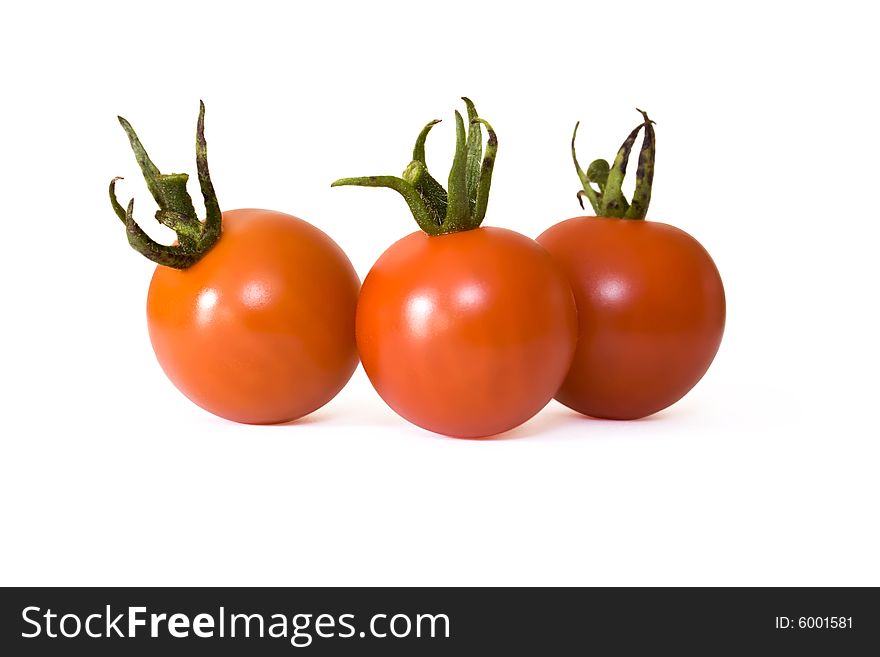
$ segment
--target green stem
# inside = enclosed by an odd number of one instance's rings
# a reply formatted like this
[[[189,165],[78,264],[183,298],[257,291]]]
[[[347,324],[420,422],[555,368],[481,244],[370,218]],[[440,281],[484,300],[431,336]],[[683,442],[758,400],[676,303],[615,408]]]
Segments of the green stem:
[[[187,174],[162,174],[150,158],[130,123],[122,117],[117,118],[126,133],[149,190],[160,209],[154,215],[159,222],[175,231],[177,238],[177,245],[163,245],[156,242],[143,231],[133,218],[133,199],[125,210],[116,198],[115,189],[118,177],[111,181],[109,191],[111,206],[117,216],[125,225],[130,245],[141,254],[158,264],[180,269],[190,267],[208,252],[219,239],[221,231],[221,212],[210,177],[207,160],[207,149],[204,133],[204,104],[200,103],[199,119],[197,124],[196,155],[199,181],[206,208],[206,219],[204,223],[199,220],[186,187],[189,178]]]
[[[654,122],[641,110],[637,110],[643,115],[643,123],[633,129],[621,146],[612,165],[602,159],[594,160],[585,173],[577,161],[575,143],[579,122],[575,127],[571,142],[571,150],[575,168],[583,188],[577,195],[579,203],[583,209],[583,196],[587,197],[597,215],[614,218],[645,219],[650,200],[654,169],[655,149],[655,135],[653,127]],[[636,185],[631,205],[622,193],[622,185],[624,180],[631,151],[639,133],[644,128],[645,134],[639,156]],[[593,187],[594,183],[598,190]]]
[[[448,191],[429,174],[425,158],[425,145],[428,133],[439,120],[430,121],[418,135],[413,151],[413,159],[404,171],[402,177],[380,176],[345,178],[335,181],[332,186],[388,187],[403,196],[420,228],[429,235],[438,235],[478,228],[485,216],[495,158],[497,153],[497,136],[489,124],[478,116],[473,103],[464,97],[468,115],[468,129],[466,133],[462,115],[456,111],[456,149],[448,181]],[[485,155],[482,161],[482,136],[481,125],[485,126],[489,134]]]

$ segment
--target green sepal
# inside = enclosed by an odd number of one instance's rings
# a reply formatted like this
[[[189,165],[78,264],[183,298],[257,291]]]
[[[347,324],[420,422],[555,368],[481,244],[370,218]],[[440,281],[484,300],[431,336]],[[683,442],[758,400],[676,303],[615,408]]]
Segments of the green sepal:
[[[654,123],[643,110],[637,110],[643,115],[643,123],[634,128],[620,147],[614,161],[611,165],[604,159],[593,160],[585,173],[577,161],[575,142],[579,123],[576,123],[571,142],[572,159],[583,189],[577,193],[578,201],[583,209],[583,196],[587,197],[597,216],[632,219],[644,219],[649,205],[654,172],[655,142]],[[646,130],[639,156],[636,186],[631,204],[625,197],[622,191],[622,185],[626,174],[628,162],[634,143],[642,129]]]
[[[111,207],[125,226],[129,243],[135,250],[158,264],[178,269],[185,269],[196,263],[215,245],[221,234],[221,212],[210,177],[207,159],[207,148],[204,133],[205,104],[201,101],[196,134],[196,154],[198,177],[206,209],[206,219],[203,223],[198,218],[191,198],[186,188],[189,176],[185,174],[162,174],[152,161],[130,123],[122,117],[117,118],[126,133],[148,188],[159,208],[155,215],[156,220],[175,231],[177,238],[177,245],[164,245],[155,241],[144,232],[133,218],[133,198],[124,210],[115,193],[116,183],[121,177],[112,178],[109,188]]]
[[[438,235],[478,228],[485,216],[494,164],[497,151],[497,137],[489,124],[478,116],[473,104],[468,98],[463,98],[467,108],[468,118],[467,132],[461,114],[455,111],[456,137],[456,148],[446,190],[429,172],[425,159],[425,144],[428,133],[438,120],[430,121],[418,135],[413,151],[413,158],[400,177],[390,176],[376,176],[338,179],[331,186],[345,186],[386,187],[397,192],[403,196],[420,228],[429,235]],[[481,125],[486,126],[489,136],[484,157],[482,151],[482,134]]]
[[[630,206],[626,213],[624,218],[631,219],[645,219],[651,196],[654,172],[656,144],[655,139],[654,122],[649,119],[646,112],[639,110],[643,114],[645,133],[639,156],[636,177],[636,184]]]
[[[471,206],[475,206],[480,179],[482,151],[482,135],[479,125],[473,125],[478,119],[478,114],[473,102],[468,97],[463,97],[467,110],[468,129],[467,134],[467,158],[466,181],[468,199]]]
[[[345,186],[382,187],[391,189],[397,192],[404,198],[420,228],[431,235],[438,225],[433,214],[414,185],[404,179],[393,176],[369,176],[367,177],[343,178],[332,183],[330,187]]]

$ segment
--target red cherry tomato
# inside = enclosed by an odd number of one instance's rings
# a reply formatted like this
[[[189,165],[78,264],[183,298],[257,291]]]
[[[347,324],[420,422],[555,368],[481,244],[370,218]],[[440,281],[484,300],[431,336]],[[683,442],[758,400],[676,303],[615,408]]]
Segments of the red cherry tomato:
[[[556,398],[564,405],[589,416],[613,419],[636,419],[655,413],[680,400],[705,374],[720,345],[725,322],[725,295],[719,272],[706,250],[687,233],[665,224],[640,220],[588,217],[580,217],[561,222],[546,231],[537,239],[563,268],[571,284],[579,313],[579,339],[572,366]]]
[[[134,199],[124,208],[116,197],[116,177],[109,184],[110,207],[125,227],[128,243],[139,253],[157,263],[148,294],[147,315],[150,338],[159,363],[172,382],[192,401],[218,416],[244,423],[264,424],[291,421],[312,412],[332,399],[351,377],[357,363],[353,324],[360,281],[346,255],[326,234],[296,217],[267,210],[247,209],[222,212],[209,173],[204,125],[205,107],[201,102],[196,131],[196,166],[206,214],[204,222],[198,218],[187,188],[187,174],[161,174],[128,121],[118,117],[158,210],[154,217],[178,235],[174,245],[162,245],[148,236],[134,218]]]
[[[576,345],[577,319],[572,292],[560,269],[536,242],[511,230],[484,227],[437,236],[416,232],[393,244],[377,261],[364,282],[357,310],[356,328],[358,348],[366,372],[380,396],[400,415],[423,428],[450,436],[468,438],[491,436],[512,429],[533,416],[550,401],[566,374]]]
[[[317,409],[334,397],[350,378],[357,364],[354,322],[359,280],[347,256],[328,236],[310,224],[293,216],[266,210],[244,209],[222,212],[222,237],[204,257],[186,270],[160,266],[155,270],[148,294],[147,313],[150,338],[160,365],[173,383],[193,402],[218,416],[244,423],[278,423],[299,418]]]

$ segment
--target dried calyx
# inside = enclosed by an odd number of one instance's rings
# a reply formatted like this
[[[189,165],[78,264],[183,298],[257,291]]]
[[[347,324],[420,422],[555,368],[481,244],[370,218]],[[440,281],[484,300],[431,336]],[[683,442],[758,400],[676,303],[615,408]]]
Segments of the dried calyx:
[[[430,121],[418,136],[413,151],[413,158],[401,176],[376,176],[339,179],[332,186],[347,185],[390,188],[403,196],[420,228],[429,235],[439,235],[468,230],[479,227],[485,217],[497,147],[497,138],[492,126],[478,115],[473,103],[467,98],[462,98],[466,105],[469,124],[466,135],[463,117],[455,111],[456,129],[456,149],[448,181],[448,191],[429,174],[425,159],[425,141],[431,129],[439,120]],[[488,136],[484,156],[481,126],[485,126]]]
[[[124,209],[115,195],[116,182],[122,177],[113,178],[109,188],[110,200],[115,213],[125,226],[129,243],[135,250],[158,264],[179,269],[185,269],[195,264],[217,243],[221,233],[221,212],[210,177],[207,160],[207,149],[204,134],[204,103],[200,103],[196,141],[196,155],[198,178],[206,210],[206,221],[199,221],[186,186],[189,176],[185,174],[162,174],[151,160],[129,122],[121,117],[117,118],[128,136],[131,146],[150,192],[159,207],[155,217],[160,223],[174,230],[177,236],[177,244],[165,245],[156,242],[143,231],[133,218],[134,199]]]
[[[631,132],[621,146],[612,165],[603,159],[593,160],[585,173],[578,162],[575,152],[575,143],[579,122],[575,126],[571,144],[572,155],[577,173],[584,189],[577,194],[579,203],[583,209],[583,197],[586,196],[597,216],[628,219],[644,219],[649,205],[654,172],[655,150],[655,140],[654,123],[643,110],[637,110],[643,115],[643,122]],[[645,133],[638,161],[636,184],[631,203],[627,201],[622,192],[622,184],[625,177],[629,157],[637,136],[644,127]]]

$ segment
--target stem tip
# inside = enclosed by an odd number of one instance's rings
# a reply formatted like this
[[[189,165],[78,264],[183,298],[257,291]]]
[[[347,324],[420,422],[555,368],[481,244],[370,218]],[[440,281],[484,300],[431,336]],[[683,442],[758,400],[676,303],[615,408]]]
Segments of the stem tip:
[[[656,125],[655,121],[650,119],[648,116],[647,112],[638,108],[636,108],[637,111],[642,114],[645,124],[649,124],[648,123]]]

